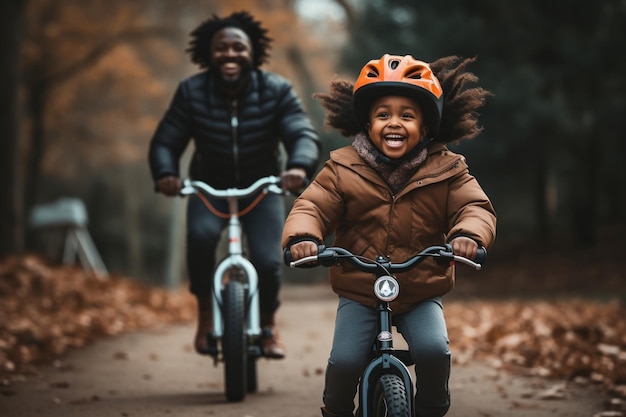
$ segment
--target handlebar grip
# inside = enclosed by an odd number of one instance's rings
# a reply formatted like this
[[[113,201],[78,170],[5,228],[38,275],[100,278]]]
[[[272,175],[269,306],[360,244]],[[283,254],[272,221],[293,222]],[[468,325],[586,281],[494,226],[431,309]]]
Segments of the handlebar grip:
[[[474,262],[475,262],[481,265],[484,265],[486,261],[487,255],[487,251],[485,247],[481,246],[477,249],[476,257],[475,255]]]
[[[283,260],[286,266],[291,266],[291,264],[294,260],[290,250],[291,244],[284,250],[283,256]],[[317,253],[318,255],[322,253],[326,250],[326,246],[324,244],[320,244],[315,241],[311,240],[309,241],[313,242],[317,244]],[[318,266],[313,263],[307,263],[297,266],[301,268],[313,267]],[[307,240],[309,239],[304,239]],[[293,242],[296,243],[298,242]]]

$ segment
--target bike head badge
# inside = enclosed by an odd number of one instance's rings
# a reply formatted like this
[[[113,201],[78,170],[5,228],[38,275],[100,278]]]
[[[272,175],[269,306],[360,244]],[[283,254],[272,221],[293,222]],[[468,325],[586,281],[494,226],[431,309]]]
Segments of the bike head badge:
[[[380,300],[388,302],[392,301],[397,298],[399,291],[399,285],[396,279],[390,276],[382,276],[377,279],[374,285],[374,291],[376,295]]]
[[[383,331],[378,334],[377,339],[382,342],[387,342],[392,340],[393,338],[393,336],[391,332],[387,331]]]

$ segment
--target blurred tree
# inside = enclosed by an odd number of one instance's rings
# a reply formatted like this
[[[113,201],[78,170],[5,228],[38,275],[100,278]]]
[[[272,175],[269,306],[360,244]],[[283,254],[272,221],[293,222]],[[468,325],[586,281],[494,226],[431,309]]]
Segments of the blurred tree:
[[[4,184],[3,196],[0,200],[0,257],[21,249],[22,245],[18,226],[21,222],[20,188],[17,173],[18,139],[18,115],[17,104],[19,78],[18,73],[18,61],[21,40],[20,25],[22,14],[22,10],[27,0],[6,0],[0,3],[0,129],[3,133],[4,140],[0,140],[0,176],[3,180]]]
[[[158,120],[156,113],[164,108],[177,81],[171,74],[178,74],[187,63],[179,58],[184,53],[181,44],[186,32],[180,29],[196,16],[192,2],[181,0],[139,0],[132,2],[107,2],[98,0],[57,2],[42,0],[33,0],[26,12],[22,60],[23,80],[25,146],[19,160],[27,174],[25,212],[33,204],[69,194],[86,200],[90,217],[90,228],[98,245],[107,256],[106,262],[119,267],[121,261],[126,273],[137,274],[144,264],[143,255],[149,234],[141,229],[154,210],[148,210],[148,217],[142,213],[146,204],[141,188],[151,191],[145,164],[147,142]],[[164,81],[162,74],[170,74],[170,82]],[[22,222],[20,231],[28,230]],[[33,239],[28,249],[35,249]]]
[[[131,112],[126,116],[135,116],[121,92],[131,84],[119,81],[138,77],[137,71],[145,73],[134,53],[123,46],[142,40],[172,36],[176,29],[169,25],[153,26],[145,18],[140,2],[112,2],[101,0],[66,0],[61,8],[55,0],[32,0],[27,7],[22,52],[22,76],[28,137],[24,156],[25,178],[24,208],[27,212],[39,197],[41,176],[44,164],[52,162],[50,171],[77,174],[76,166],[66,159],[62,161],[49,151],[51,143],[57,142],[55,149],[65,155],[69,149],[78,154],[90,153],[102,159],[132,158],[127,146],[113,146],[112,134],[97,146],[88,139],[93,138],[89,131],[106,131],[114,126],[121,127],[119,112],[123,109]],[[86,91],[94,93],[87,102],[80,102]],[[97,66],[101,69],[95,75],[87,71]],[[128,137],[122,132],[117,132],[116,136],[125,138],[126,145]],[[85,117],[85,108],[92,111],[92,117]],[[152,87],[146,82],[142,87],[145,91]],[[65,88],[71,80],[76,88]],[[118,115],[110,114],[114,108]]]

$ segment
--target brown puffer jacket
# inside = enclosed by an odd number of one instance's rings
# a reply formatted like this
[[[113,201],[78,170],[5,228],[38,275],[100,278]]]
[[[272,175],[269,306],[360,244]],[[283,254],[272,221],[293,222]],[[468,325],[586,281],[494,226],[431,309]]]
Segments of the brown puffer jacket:
[[[411,177],[406,186],[395,195],[374,169],[367,165],[352,147],[345,147],[334,151],[314,181],[294,203],[283,230],[283,248],[296,237],[307,236],[321,241],[335,231],[334,246],[344,247],[353,253],[373,258],[379,255],[388,255],[393,262],[401,262],[428,246],[444,244],[451,236],[460,235],[470,237],[488,249],[495,239],[496,217],[492,204],[474,177],[470,175],[464,157],[448,150],[444,145],[434,144],[429,147],[428,158]],[[454,287],[454,268],[440,265],[432,260],[426,260],[414,270],[396,275],[401,288],[400,296],[390,304],[394,313],[406,312],[422,300],[449,292]],[[377,301],[373,293],[374,275],[354,270],[347,262],[338,267],[330,267],[330,280],[333,290],[338,294],[375,308]]]

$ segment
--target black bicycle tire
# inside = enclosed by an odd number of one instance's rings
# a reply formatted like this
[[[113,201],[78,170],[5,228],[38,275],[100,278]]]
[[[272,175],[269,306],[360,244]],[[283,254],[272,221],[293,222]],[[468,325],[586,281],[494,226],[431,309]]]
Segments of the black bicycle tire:
[[[227,401],[234,402],[242,401],[245,397],[247,390],[247,375],[248,367],[247,363],[248,357],[245,327],[245,290],[243,284],[235,281],[231,281],[224,287],[223,294],[224,320],[223,349],[225,390]]]
[[[372,400],[371,417],[411,417],[409,403],[410,399],[407,398],[407,391],[402,379],[394,374],[383,374],[377,380],[375,386]]]

